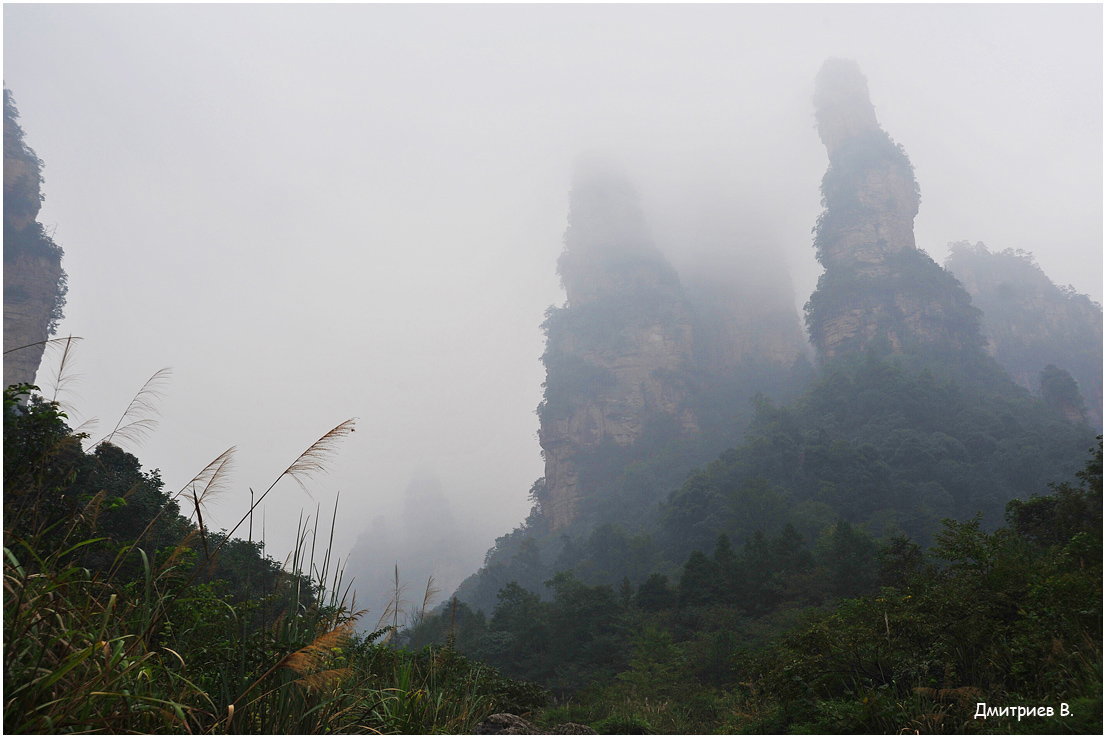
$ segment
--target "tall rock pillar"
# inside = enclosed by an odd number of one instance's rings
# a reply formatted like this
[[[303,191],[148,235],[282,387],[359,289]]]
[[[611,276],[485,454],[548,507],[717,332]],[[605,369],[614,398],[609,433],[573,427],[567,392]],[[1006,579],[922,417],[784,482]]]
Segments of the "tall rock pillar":
[[[816,78],[814,101],[818,133],[829,155],[829,167],[822,181],[823,211],[815,227],[817,258],[826,269],[806,309],[807,327],[818,354],[825,360],[861,349],[874,338],[885,340],[892,350],[899,351],[940,344],[953,350],[980,350],[979,312],[971,307],[970,298],[956,280],[916,247],[913,228],[921,197],[908,156],[879,126],[864,77],[855,61],[833,59],[826,61]]]
[[[692,411],[684,407],[685,390],[669,376],[691,358],[693,346],[691,322],[681,295],[678,275],[653,244],[636,191],[619,171],[593,163],[578,166],[570,196],[569,222],[558,267],[568,299],[564,307],[550,309],[543,327],[547,336],[545,397],[538,410],[541,423],[539,437],[546,465],[544,486],[539,493],[543,514],[553,530],[562,530],[578,518],[592,490],[581,476],[581,456],[608,444],[626,447],[637,441],[652,414],[672,415],[688,434],[698,431]]]

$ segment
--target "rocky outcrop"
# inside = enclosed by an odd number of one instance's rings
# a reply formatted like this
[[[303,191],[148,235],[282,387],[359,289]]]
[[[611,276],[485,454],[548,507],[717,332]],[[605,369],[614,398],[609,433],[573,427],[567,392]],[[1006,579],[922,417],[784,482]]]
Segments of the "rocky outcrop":
[[[4,294],[4,336],[3,345],[5,353],[3,363],[3,378],[5,387],[21,383],[33,383],[43,356],[46,341],[51,334],[50,326],[56,303],[57,288],[64,274],[59,260],[47,257],[22,254],[5,261],[3,282]]]
[[[564,307],[550,309],[543,327],[547,337],[545,398],[539,408],[541,445],[546,464],[544,484],[535,486],[544,519],[555,532],[575,522],[588,501],[605,492],[583,477],[605,446],[627,448],[640,441],[651,423],[660,422],[684,439],[700,436],[703,427],[698,413],[711,392],[724,393],[742,385],[737,368],[759,361],[790,367],[805,347],[783,259],[757,255],[758,268],[740,258],[722,257],[718,264],[700,265],[687,285],[653,243],[637,191],[614,167],[591,164],[578,168],[570,197],[569,222],[558,267],[568,299]],[[726,252],[726,247],[712,244],[714,253]],[[770,274],[762,267],[774,263]]]
[[[23,140],[24,134],[17,121],[18,115],[9,91],[4,90],[4,339],[3,379],[5,387],[18,383],[33,383],[40,363],[46,341],[53,332],[60,317],[66,291],[65,274],[61,266],[62,251],[43,230],[36,219],[41,205],[41,162]]]
[[[878,124],[864,77],[855,62],[832,59],[824,64],[816,79],[815,104],[817,130],[829,156],[830,168],[822,184],[826,210],[818,224],[819,258],[824,267],[856,267],[865,275],[883,275],[888,273],[887,256],[915,247],[913,224],[921,200],[911,164],[903,151],[894,144]]]
[[[960,281],[970,294],[974,305],[982,310],[986,349],[1010,374],[1016,382],[1032,392],[1037,390],[1040,373],[1050,364],[1071,374],[1086,402],[1087,421],[1102,428],[1103,313],[1101,306],[1069,287],[1065,289],[1054,284],[1035,262],[1032,253],[1008,249],[991,253],[983,243],[971,244],[967,241],[949,244],[950,252],[945,265]],[[1073,419],[1079,418],[1079,408],[1065,403],[1064,414]]]
[[[979,317],[967,294],[954,278],[916,248],[913,225],[921,197],[908,156],[879,126],[868,93],[866,80],[854,61],[831,59],[824,64],[816,79],[815,105],[818,130],[831,162],[822,183],[824,210],[815,228],[816,257],[826,269],[805,311],[812,342],[823,360],[859,350],[875,339],[884,339],[894,352],[910,346],[939,345],[955,351],[977,352],[980,348]]]
[[[558,267],[568,299],[564,307],[551,309],[543,327],[547,334],[545,399],[539,409],[541,424],[539,436],[546,464],[543,512],[554,530],[562,529],[576,517],[582,495],[579,456],[607,442],[626,447],[639,438],[651,414],[675,416],[685,433],[698,431],[693,412],[687,407],[684,387],[669,378],[691,360],[693,345],[691,321],[676,273],[652,243],[636,191],[619,172],[592,167],[579,170],[570,197],[569,225]]]

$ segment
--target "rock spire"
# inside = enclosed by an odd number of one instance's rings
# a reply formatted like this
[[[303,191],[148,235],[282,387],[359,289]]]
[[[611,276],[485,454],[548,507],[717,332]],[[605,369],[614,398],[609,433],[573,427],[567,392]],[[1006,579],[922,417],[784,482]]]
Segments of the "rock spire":
[[[955,351],[979,352],[983,341],[979,331],[979,312],[972,307],[969,296],[951,275],[916,248],[913,226],[921,198],[909,157],[879,125],[868,92],[867,80],[853,60],[829,59],[816,76],[814,102],[818,132],[827,150],[830,164],[821,184],[824,210],[815,227],[816,256],[826,270],[806,307],[807,328],[817,351],[824,360],[861,349],[874,339],[885,340],[893,352],[938,346]]]
[[[693,439],[704,446],[731,443],[732,421],[719,420],[719,404],[744,401],[766,386],[764,377],[784,378],[805,348],[785,265],[762,253],[748,254],[762,245],[741,242],[731,234],[721,235],[709,250],[719,255],[709,270],[694,270],[686,283],[654,243],[637,190],[619,167],[591,160],[577,165],[569,198],[568,226],[558,268],[568,299],[563,307],[549,309],[543,328],[547,336],[545,398],[539,407],[539,437],[546,463],[544,480],[533,488],[544,520],[554,532],[580,522],[584,528],[624,515],[626,506],[652,507],[658,490],[620,483],[618,470],[636,462],[651,463],[651,452]]]
[[[636,190],[616,167],[589,162],[577,166],[571,193],[564,251],[557,263],[568,299],[565,307],[550,309],[544,328],[547,334],[545,399],[539,407],[541,426],[539,436],[546,464],[545,483],[539,496],[543,513],[553,530],[561,530],[577,518],[587,488],[580,478],[581,456],[606,444],[626,447],[639,438],[651,413],[677,417],[686,433],[698,431],[693,413],[684,406],[684,390],[666,378],[691,358],[693,346],[690,321],[681,295],[678,275],[653,244]]]

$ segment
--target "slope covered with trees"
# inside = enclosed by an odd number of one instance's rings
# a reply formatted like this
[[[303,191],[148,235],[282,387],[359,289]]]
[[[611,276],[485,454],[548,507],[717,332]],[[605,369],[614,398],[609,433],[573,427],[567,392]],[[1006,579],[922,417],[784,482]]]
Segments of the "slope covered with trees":
[[[530,491],[536,506],[525,524],[500,539],[446,613],[429,616],[408,637],[440,641],[452,635],[458,647],[514,676],[547,685],[561,701],[542,719],[583,721],[608,732],[839,732],[1088,730],[1101,728],[1101,438],[1086,463],[1096,433],[1080,413],[1078,385],[1059,360],[1038,368],[1039,393],[1017,383],[988,350],[985,316],[961,283],[914,244],[913,222],[921,199],[909,157],[877,124],[864,77],[853,62],[829,60],[819,75],[815,100],[818,128],[831,162],[822,184],[825,211],[815,227],[814,249],[826,270],[806,307],[806,321],[820,364],[775,371],[777,397],[741,395],[756,383],[715,385],[714,416],[697,407],[690,413],[702,430],[711,416],[732,435],[689,434],[678,412],[651,418],[629,444],[603,443],[576,457],[576,478],[589,481],[577,525],[552,528],[545,519],[548,476]],[[619,335],[571,301],[545,324],[550,347],[577,345],[575,335]],[[1068,705],[1072,714],[1033,724],[971,717],[976,703]],[[558,400],[560,367],[547,360],[546,411]],[[574,373],[601,394],[614,379]],[[730,446],[719,454],[704,437]],[[639,306],[626,315],[651,315]]]
[[[982,311],[982,321],[988,351],[1023,388],[1048,394],[1055,405],[1077,420],[1085,413],[1088,421],[1102,428],[1102,309],[1087,296],[1054,284],[1036,263],[1031,253],[1009,249],[992,252],[982,243],[971,244],[965,241],[951,244],[945,265],[971,294],[973,305]],[[1067,373],[1077,386],[1074,394],[1064,388],[1060,372]]]
[[[430,616],[409,637],[456,640],[458,647],[513,675],[549,685],[561,700],[537,715],[547,725],[570,719],[612,733],[796,732],[807,733],[955,732],[959,733],[1102,732],[1102,449],[1100,437],[1091,458],[1071,482],[1044,485],[1036,495],[1006,504],[1001,526],[989,533],[978,514],[961,523],[948,518],[934,531],[928,551],[905,534],[875,535],[839,516],[811,537],[791,520],[770,535],[758,527],[737,547],[724,533],[708,548],[693,550],[671,577],[655,572],[635,586],[626,575],[620,585],[587,584],[567,570],[547,582],[554,594],[548,601],[513,582],[503,588],[490,618],[460,603],[446,616]],[[1022,722],[1009,706],[1053,708]],[[590,546],[591,555],[617,548],[608,532],[606,546]]]

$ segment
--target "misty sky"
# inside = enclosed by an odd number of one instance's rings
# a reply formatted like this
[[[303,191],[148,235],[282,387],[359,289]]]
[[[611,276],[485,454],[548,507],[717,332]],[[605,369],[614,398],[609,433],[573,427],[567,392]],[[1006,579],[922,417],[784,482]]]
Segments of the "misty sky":
[[[4,6],[4,82],[15,96],[28,143],[46,163],[42,221],[64,249],[70,296],[59,334],[82,336],[69,402],[106,434],[142,383],[161,366],[174,368],[158,432],[134,452],[175,490],[227,447],[238,445],[234,488],[211,513],[215,527],[232,525],[247,507],[250,487],[260,492],[319,435],[352,415],[360,420],[329,475],[310,488],[325,509],[342,493],[336,545],[343,556],[376,518],[402,516],[404,490],[418,469],[435,474],[471,547],[454,553],[477,567],[487,546],[526,517],[528,488],[543,472],[534,409],[541,398],[544,309],[565,299],[554,269],[564,233],[572,162],[581,152],[601,151],[621,161],[639,186],[657,243],[679,265],[690,257],[680,248],[707,213],[724,213],[748,239],[785,254],[800,309],[820,274],[810,242],[827,158],[813,126],[813,77],[829,55],[856,59],[867,78],[880,123],[913,159],[922,194],[916,242],[940,263],[950,240],[1032,250],[1050,278],[1102,300],[1102,6],[437,6],[9,5]],[[283,560],[301,510],[315,503],[293,483],[283,483],[264,510],[270,553]]]

